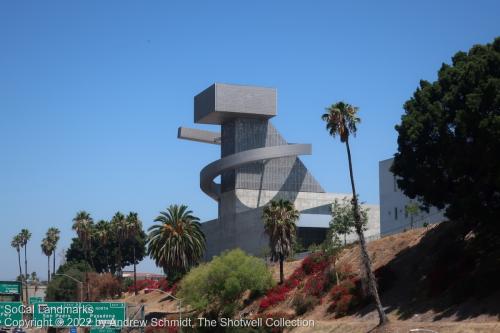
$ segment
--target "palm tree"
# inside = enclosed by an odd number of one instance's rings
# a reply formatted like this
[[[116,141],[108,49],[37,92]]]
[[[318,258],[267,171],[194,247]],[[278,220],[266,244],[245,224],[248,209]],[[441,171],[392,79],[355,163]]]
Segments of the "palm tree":
[[[46,234],[47,238],[52,242],[53,248],[53,268],[52,273],[55,274],[55,260],[57,244],[60,238],[60,231],[58,228],[52,227],[50,228],[49,228]]]
[[[349,172],[352,190],[352,202],[354,218],[354,226],[359,239],[362,262],[368,278],[368,286],[371,293],[374,298],[379,317],[379,325],[383,325],[389,321],[383,309],[378,292],[375,277],[372,270],[371,263],[366,247],[366,243],[363,232],[363,227],[355,186],[352,165],[351,154],[349,144],[349,135],[355,136],[357,131],[357,126],[361,121],[357,114],[358,108],[349,104],[342,102],[338,102],[325,109],[327,110],[322,116],[322,120],[326,122],[326,129],[332,137],[339,136],[342,143],[345,143],[347,153],[349,168]]]
[[[110,238],[111,229],[110,228],[110,223],[104,220],[101,220],[96,224],[95,229],[95,236],[96,238],[105,250],[106,262],[106,271],[109,271],[109,254],[108,245]]]
[[[76,232],[79,239],[83,247],[85,259],[93,267],[92,261],[93,261],[90,255],[91,245],[93,226],[93,220],[89,213],[85,211],[79,211],[73,219],[73,223],[72,228]]]
[[[73,219],[72,229],[75,230],[79,239],[82,244],[86,261],[88,263],[94,268],[92,256],[90,254],[92,237],[93,233],[93,220],[89,213],[85,211],[79,211]],[[88,300],[90,295],[88,271],[85,271],[85,281],[87,285],[86,299]]]
[[[130,238],[133,240],[132,249],[133,247],[133,252],[134,286],[134,294],[137,295],[136,276],[136,240],[135,242],[137,232],[138,232],[143,229],[142,228],[142,222],[138,219],[138,214],[134,212],[130,212],[126,217],[127,227],[128,238]]]
[[[118,257],[116,260],[115,265],[118,276],[122,277],[122,249],[123,243],[128,237],[128,230],[126,217],[120,212],[118,212],[111,218],[111,223],[112,229],[118,242]]]
[[[54,250],[54,244],[49,238],[45,238],[42,240],[41,247],[43,254],[47,256],[48,274],[48,280],[46,281],[50,282],[50,276],[51,278],[50,269],[50,258]]]
[[[27,229],[22,229],[20,233],[21,245],[24,249],[25,265],[25,274],[24,278],[26,294],[26,299],[28,299],[28,286],[27,281],[28,277],[27,262],[27,244],[31,237],[31,232]]]
[[[22,275],[21,258],[20,250],[22,246],[22,242],[21,235],[19,234],[14,236],[11,242],[11,246],[17,251],[18,259],[19,273],[19,275],[22,279]],[[22,299],[22,294],[24,293],[21,293],[21,297]]]
[[[280,267],[280,284],[282,284],[284,280],[283,266],[285,258],[291,254],[293,250],[293,243],[296,236],[296,223],[299,217],[299,213],[291,202],[287,200],[279,199],[281,200],[274,200],[264,207],[262,219],[263,218],[265,232],[268,233],[271,252],[271,260],[275,261],[279,261]]]
[[[177,277],[181,274],[185,273],[202,259],[205,249],[205,236],[201,230],[201,226],[198,217],[194,216],[187,206],[183,205],[171,205],[164,211],[160,212],[160,215],[156,217],[154,221],[159,223],[152,225],[148,230],[148,247],[147,252],[150,257],[154,259],[157,266],[161,266],[167,274]]]

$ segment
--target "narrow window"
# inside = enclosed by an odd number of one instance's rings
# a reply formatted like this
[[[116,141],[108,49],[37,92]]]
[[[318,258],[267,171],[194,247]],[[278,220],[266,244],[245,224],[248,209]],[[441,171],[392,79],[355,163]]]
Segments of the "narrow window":
[[[394,217],[396,221],[398,218],[398,211],[397,207],[395,207],[394,212]]]

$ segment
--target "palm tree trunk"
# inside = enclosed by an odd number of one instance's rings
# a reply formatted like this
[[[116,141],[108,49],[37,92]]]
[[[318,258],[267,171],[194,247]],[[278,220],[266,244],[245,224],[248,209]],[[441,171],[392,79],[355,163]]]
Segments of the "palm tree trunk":
[[[283,268],[284,261],[284,257],[281,253],[280,256],[279,260],[280,268],[280,284],[283,284],[284,280],[284,266]]]
[[[133,246],[133,253],[134,275],[134,294],[137,295],[136,277],[136,254],[135,243]]]
[[[28,278],[27,269],[27,245],[26,243],[24,247],[25,261],[25,275],[23,280],[25,281],[26,299],[26,300],[30,299],[28,297],[28,291],[27,276]]]
[[[46,281],[50,282],[50,275],[51,277],[50,272],[50,255],[47,256],[48,270],[48,280]]]
[[[374,299],[379,318],[379,325],[383,325],[389,321],[385,313],[378,293],[375,276],[372,270],[371,263],[366,247],[366,243],[363,232],[356,191],[355,187],[349,143],[348,139],[345,141],[348,158],[350,178],[353,196],[352,201],[355,223],[355,229],[360,241],[360,246],[362,263],[367,274],[369,290]]]
[[[18,256],[18,260],[19,270],[20,275],[19,275],[21,279],[21,284],[23,280],[22,268],[21,264],[21,260],[20,249],[17,249]],[[22,285],[21,287],[21,301],[23,301],[24,297],[23,299]]]
[[[55,260],[56,252],[54,247],[53,258],[53,267],[52,274],[55,274]]]

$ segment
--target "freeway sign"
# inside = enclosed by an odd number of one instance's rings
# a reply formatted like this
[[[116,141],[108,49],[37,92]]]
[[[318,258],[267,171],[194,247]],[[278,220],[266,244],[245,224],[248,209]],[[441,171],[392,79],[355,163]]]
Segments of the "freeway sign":
[[[90,333],[120,333],[121,329],[120,328],[104,327],[93,327],[90,329]]]
[[[20,294],[21,290],[21,283],[17,281],[0,281],[0,294]]]
[[[58,327],[79,326],[91,327],[118,326],[122,324],[125,319],[126,304],[115,302],[42,302],[34,305],[33,318],[35,322],[49,322],[54,326]]]
[[[44,301],[43,297],[31,296],[29,298],[29,304],[33,304],[42,302]]]
[[[23,315],[23,306],[21,302],[0,302],[0,326],[8,327],[17,326],[22,321]]]

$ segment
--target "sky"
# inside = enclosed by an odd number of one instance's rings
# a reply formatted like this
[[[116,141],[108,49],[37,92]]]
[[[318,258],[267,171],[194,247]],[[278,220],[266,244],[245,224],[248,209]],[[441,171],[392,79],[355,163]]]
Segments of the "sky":
[[[193,96],[215,82],[255,85],[278,88],[278,115],[271,121],[289,142],[313,144],[313,155],[301,159],[327,191],[349,193],[350,189],[345,147],[328,136],[320,117],[327,105],[343,100],[359,107],[362,123],[351,146],[357,187],[363,202],[378,203],[378,161],[392,157],[397,148],[395,126],[400,120],[404,102],[411,97],[421,79],[435,81],[437,70],[459,50],[468,50],[472,45],[488,43],[500,34],[500,1],[221,1],[0,1],[0,223],[1,279],[14,279],[18,271],[16,251],[10,247],[11,238],[24,227],[33,232],[28,247],[28,272],[36,271],[42,279],[46,278],[46,258],[41,254],[40,243],[48,227],[59,227],[62,237],[58,251],[68,247],[75,234],[71,229],[72,220],[78,210],[89,211],[95,220],[108,219],[117,211],[137,211],[146,229],[152,224],[155,217],[170,204],[187,204],[202,221],[217,217],[216,203],[199,189],[199,172],[203,166],[219,158],[219,147],[176,139],[178,125],[217,131],[217,126],[193,125]],[[139,264],[139,271],[159,272],[150,259]]]

